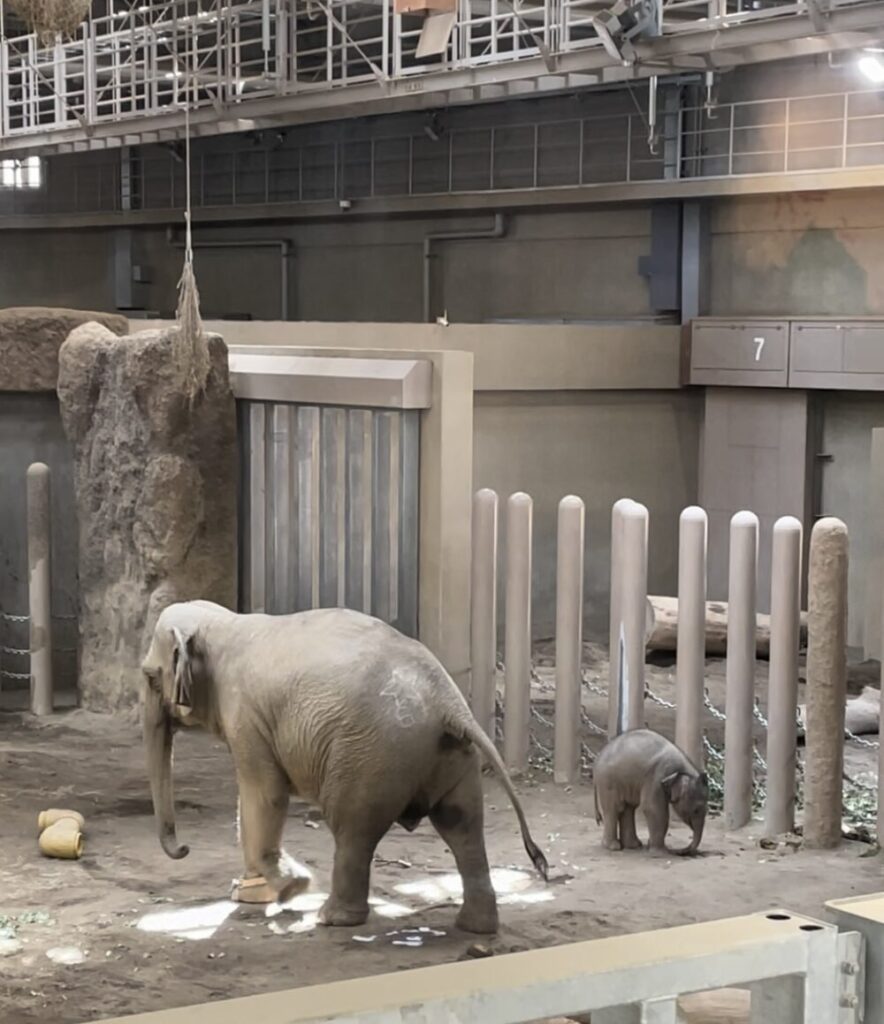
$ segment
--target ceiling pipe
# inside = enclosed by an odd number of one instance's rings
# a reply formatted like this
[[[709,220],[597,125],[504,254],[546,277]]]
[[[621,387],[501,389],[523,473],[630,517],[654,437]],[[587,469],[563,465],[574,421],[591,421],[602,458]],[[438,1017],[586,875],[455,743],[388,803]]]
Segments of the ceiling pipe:
[[[252,239],[207,241],[194,239],[192,243],[193,249],[236,249],[259,248],[278,248],[280,252],[280,319],[286,322],[289,318],[289,257],[293,246],[289,239]],[[168,226],[166,234],[168,244],[174,248],[185,249],[185,242],[176,240],[174,228]]]
[[[431,311],[431,261],[433,257],[432,247],[434,242],[501,238],[506,235],[507,225],[504,213],[495,213],[492,225],[489,229],[430,233],[425,236],[423,242],[423,278],[422,301],[422,314],[424,322],[432,322]]]

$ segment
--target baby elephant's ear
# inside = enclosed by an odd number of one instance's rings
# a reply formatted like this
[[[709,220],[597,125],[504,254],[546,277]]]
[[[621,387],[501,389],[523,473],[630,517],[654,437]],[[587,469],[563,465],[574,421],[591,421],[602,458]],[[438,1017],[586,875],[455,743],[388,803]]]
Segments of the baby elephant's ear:
[[[674,772],[663,778],[661,784],[668,800],[673,800],[673,792],[679,779],[681,776],[681,772]]]

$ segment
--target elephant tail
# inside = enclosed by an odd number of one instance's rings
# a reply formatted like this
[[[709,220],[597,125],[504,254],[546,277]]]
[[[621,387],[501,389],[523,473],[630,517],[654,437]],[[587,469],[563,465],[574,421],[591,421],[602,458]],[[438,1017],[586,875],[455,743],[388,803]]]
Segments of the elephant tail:
[[[544,854],[532,838],[524,811],[506,767],[495,746],[469,712],[464,717],[458,716],[457,721],[452,723],[453,727],[471,741],[481,752],[489,763],[500,780],[510,799],[518,819],[524,847],[536,869],[545,881],[549,878],[549,866]]]
[[[597,788],[594,783],[593,791],[595,810],[595,816],[597,825],[601,825],[603,821],[599,805]]]

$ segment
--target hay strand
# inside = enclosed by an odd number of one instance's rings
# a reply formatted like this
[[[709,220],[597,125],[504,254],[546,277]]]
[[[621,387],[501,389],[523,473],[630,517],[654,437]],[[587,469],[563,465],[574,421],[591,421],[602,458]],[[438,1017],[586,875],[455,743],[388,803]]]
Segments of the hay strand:
[[[51,45],[58,34],[68,37],[74,36],[90,10],[91,0],[6,0],[8,8],[23,21],[32,32],[36,33],[43,45]]]

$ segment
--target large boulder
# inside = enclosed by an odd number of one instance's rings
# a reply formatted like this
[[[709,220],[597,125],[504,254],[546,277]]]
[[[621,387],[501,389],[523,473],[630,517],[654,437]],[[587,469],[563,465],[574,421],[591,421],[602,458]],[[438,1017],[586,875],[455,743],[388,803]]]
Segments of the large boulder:
[[[87,322],[99,322],[115,335],[127,334],[128,322],[124,316],[64,309],[36,307],[0,308],[0,392],[55,392],[58,373],[58,353],[63,342],[76,327]]]
[[[74,448],[76,501],[79,526],[80,645],[80,692],[82,704],[95,710],[114,710],[133,705],[138,700],[141,662],[148,638],[162,609],[175,601],[201,598],[236,607],[236,405],[229,384],[227,347],[219,335],[209,335],[210,369],[205,388],[191,403],[183,388],[174,350],[177,329],[149,330],[120,338],[96,322],[75,329],[60,350],[58,392],[65,430]]]

